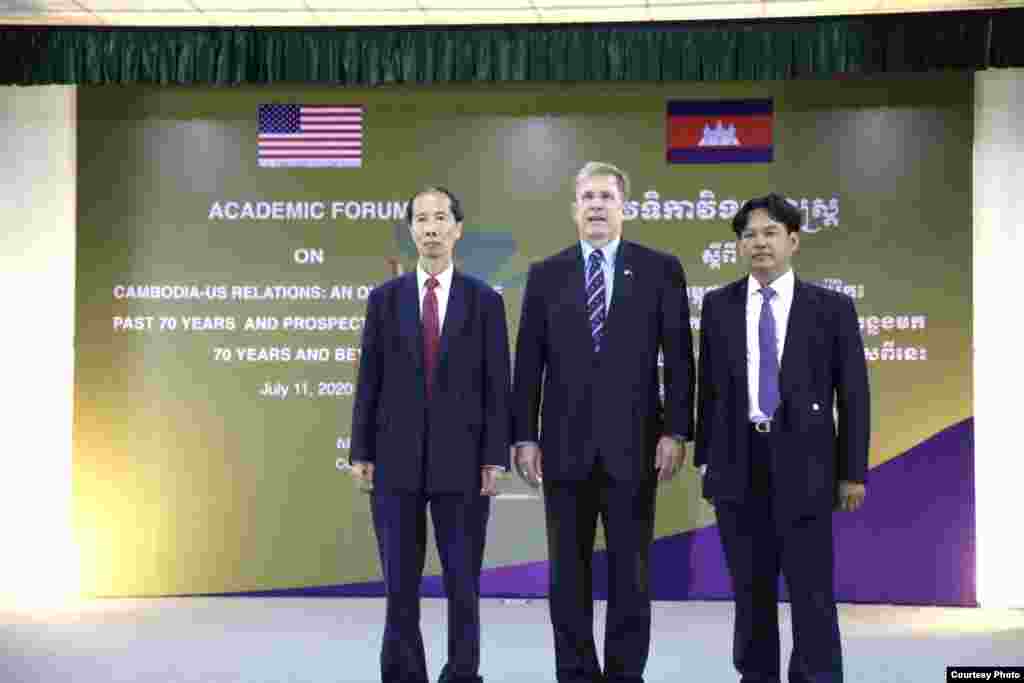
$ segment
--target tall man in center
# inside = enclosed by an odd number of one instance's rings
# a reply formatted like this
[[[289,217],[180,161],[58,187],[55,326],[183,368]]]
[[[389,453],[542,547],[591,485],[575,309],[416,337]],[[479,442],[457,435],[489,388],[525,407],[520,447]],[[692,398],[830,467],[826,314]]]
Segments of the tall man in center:
[[[682,465],[693,427],[694,366],[685,275],[678,258],[621,239],[624,203],[628,192],[628,176],[611,164],[590,162],[577,173],[572,211],[580,242],[530,267],[526,286],[516,346],[513,398],[513,437],[521,470],[543,486],[550,568],[550,601],[558,683],[642,683],[650,644],[651,620],[648,561],[653,535],[657,482],[670,480]],[[601,518],[608,546],[609,588],[603,674],[597,658],[593,630],[592,563],[597,518]],[[659,350],[664,356],[664,400],[659,391]]]

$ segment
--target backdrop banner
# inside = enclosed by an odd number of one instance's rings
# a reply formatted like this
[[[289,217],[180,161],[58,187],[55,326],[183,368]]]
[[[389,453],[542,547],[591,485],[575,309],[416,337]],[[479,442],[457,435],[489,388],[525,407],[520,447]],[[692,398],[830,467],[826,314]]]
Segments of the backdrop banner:
[[[704,294],[744,275],[730,221],[745,199],[775,190],[791,199],[803,215],[801,247],[794,261],[798,276],[852,296],[860,315],[872,390],[872,440],[867,502],[861,512],[836,514],[837,594],[841,601],[975,605],[971,334],[972,78],[966,73],[930,77],[755,83],[562,83],[366,88],[283,86],[219,88],[79,87],[77,296],[74,452],[74,519],[82,556],[82,590],[100,596],[227,594],[381,595],[380,571],[367,500],[347,474],[351,411],[367,297],[374,286],[415,265],[415,251],[403,218],[409,196],[426,184],[444,184],[460,196],[466,209],[465,234],[456,247],[457,266],[500,290],[515,339],[527,268],[577,240],[570,212],[575,172],[588,160],[612,161],[632,176],[623,237],[678,255],[686,270],[695,333]],[[658,492],[652,587],[654,599],[728,598],[730,589],[712,507],[700,498],[700,473],[690,466]],[[542,596],[548,589],[542,498],[509,473],[492,512],[482,585],[484,596]],[[442,595],[436,551],[430,548],[423,594]],[[596,594],[606,594],[604,553],[595,564]]]

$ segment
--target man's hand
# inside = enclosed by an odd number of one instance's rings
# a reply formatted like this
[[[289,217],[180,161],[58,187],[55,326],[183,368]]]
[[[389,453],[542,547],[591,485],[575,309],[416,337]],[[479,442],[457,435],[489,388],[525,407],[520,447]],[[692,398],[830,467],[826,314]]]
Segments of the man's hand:
[[[497,495],[497,481],[501,472],[501,468],[489,465],[483,465],[481,473],[482,488],[480,494],[486,496],[493,496]]]
[[[839,482],[838,499],[836,506],[836,510],[847,511],[856,511],[863,504],[866,494],[866,489],[864,483],[843,480]]]
[[[373,489],[373,482],[375,465],[371,462],[366,462],[358,461],[352,464],[351,471],[352,475],[359,483],[361,489],[365,491],[369,491]]]
[[[517,461],[521,466],[521,469],[526,472],[528,478],[533,485],[539,486],[542,481],[542,452],[538,444],[525,444],[518,447],[516,455]]]
[[[684,445],[673,437],[667,436],[662,436],[657,443],[655,466],[658,472],[658,481],[668,481],[672,479],[684,463],[685,459]]]

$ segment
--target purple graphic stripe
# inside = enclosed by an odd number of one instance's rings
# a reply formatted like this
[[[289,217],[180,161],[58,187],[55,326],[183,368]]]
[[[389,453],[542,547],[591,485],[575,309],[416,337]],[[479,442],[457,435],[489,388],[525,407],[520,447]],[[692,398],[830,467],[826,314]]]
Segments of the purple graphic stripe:
[[[867,503],[858,513],[837,513],[834,518],[836,545],[836,597],[843,602],[976,606],[975,576],[975,521],[973,417],[940,432],[900,456],[870,470]],[[732,599],[731,586],[716,525],[656,540],[651,549],[651,595],[658,600]],[[546,597],[549,565],[545,560],[485,570],[481,579],[481,594],[486,597]],[[356,584],[227,594],[222,595],[282,596],[383,596],[382,581]],[[594,596],[607,599],[607,552],[594,553]],[[422,596],[444,597],[440,576],[423,577]]]

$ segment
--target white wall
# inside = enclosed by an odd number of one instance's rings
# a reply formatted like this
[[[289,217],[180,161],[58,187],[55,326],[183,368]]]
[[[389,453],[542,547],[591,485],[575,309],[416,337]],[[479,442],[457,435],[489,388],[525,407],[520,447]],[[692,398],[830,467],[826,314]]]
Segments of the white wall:
[[[73,552],[71,525],[71,446],[73,365],[75,241],[75,89],[71,87],[0,87],[0,272],[0,557],[0,605],[60,602],[77,589],[77,553]]]
[[[1024,472],[1024,403],[1021,399],[1021,386],[1024,381],[1024,314],[1019,303],[1024,292],[1024,111],[1024,69],[986,71],[978,74],[975,83],[974,197],[974,315],[975,429],[978,561],[977,566],[978,595],[981,605],[1024,607]]]

